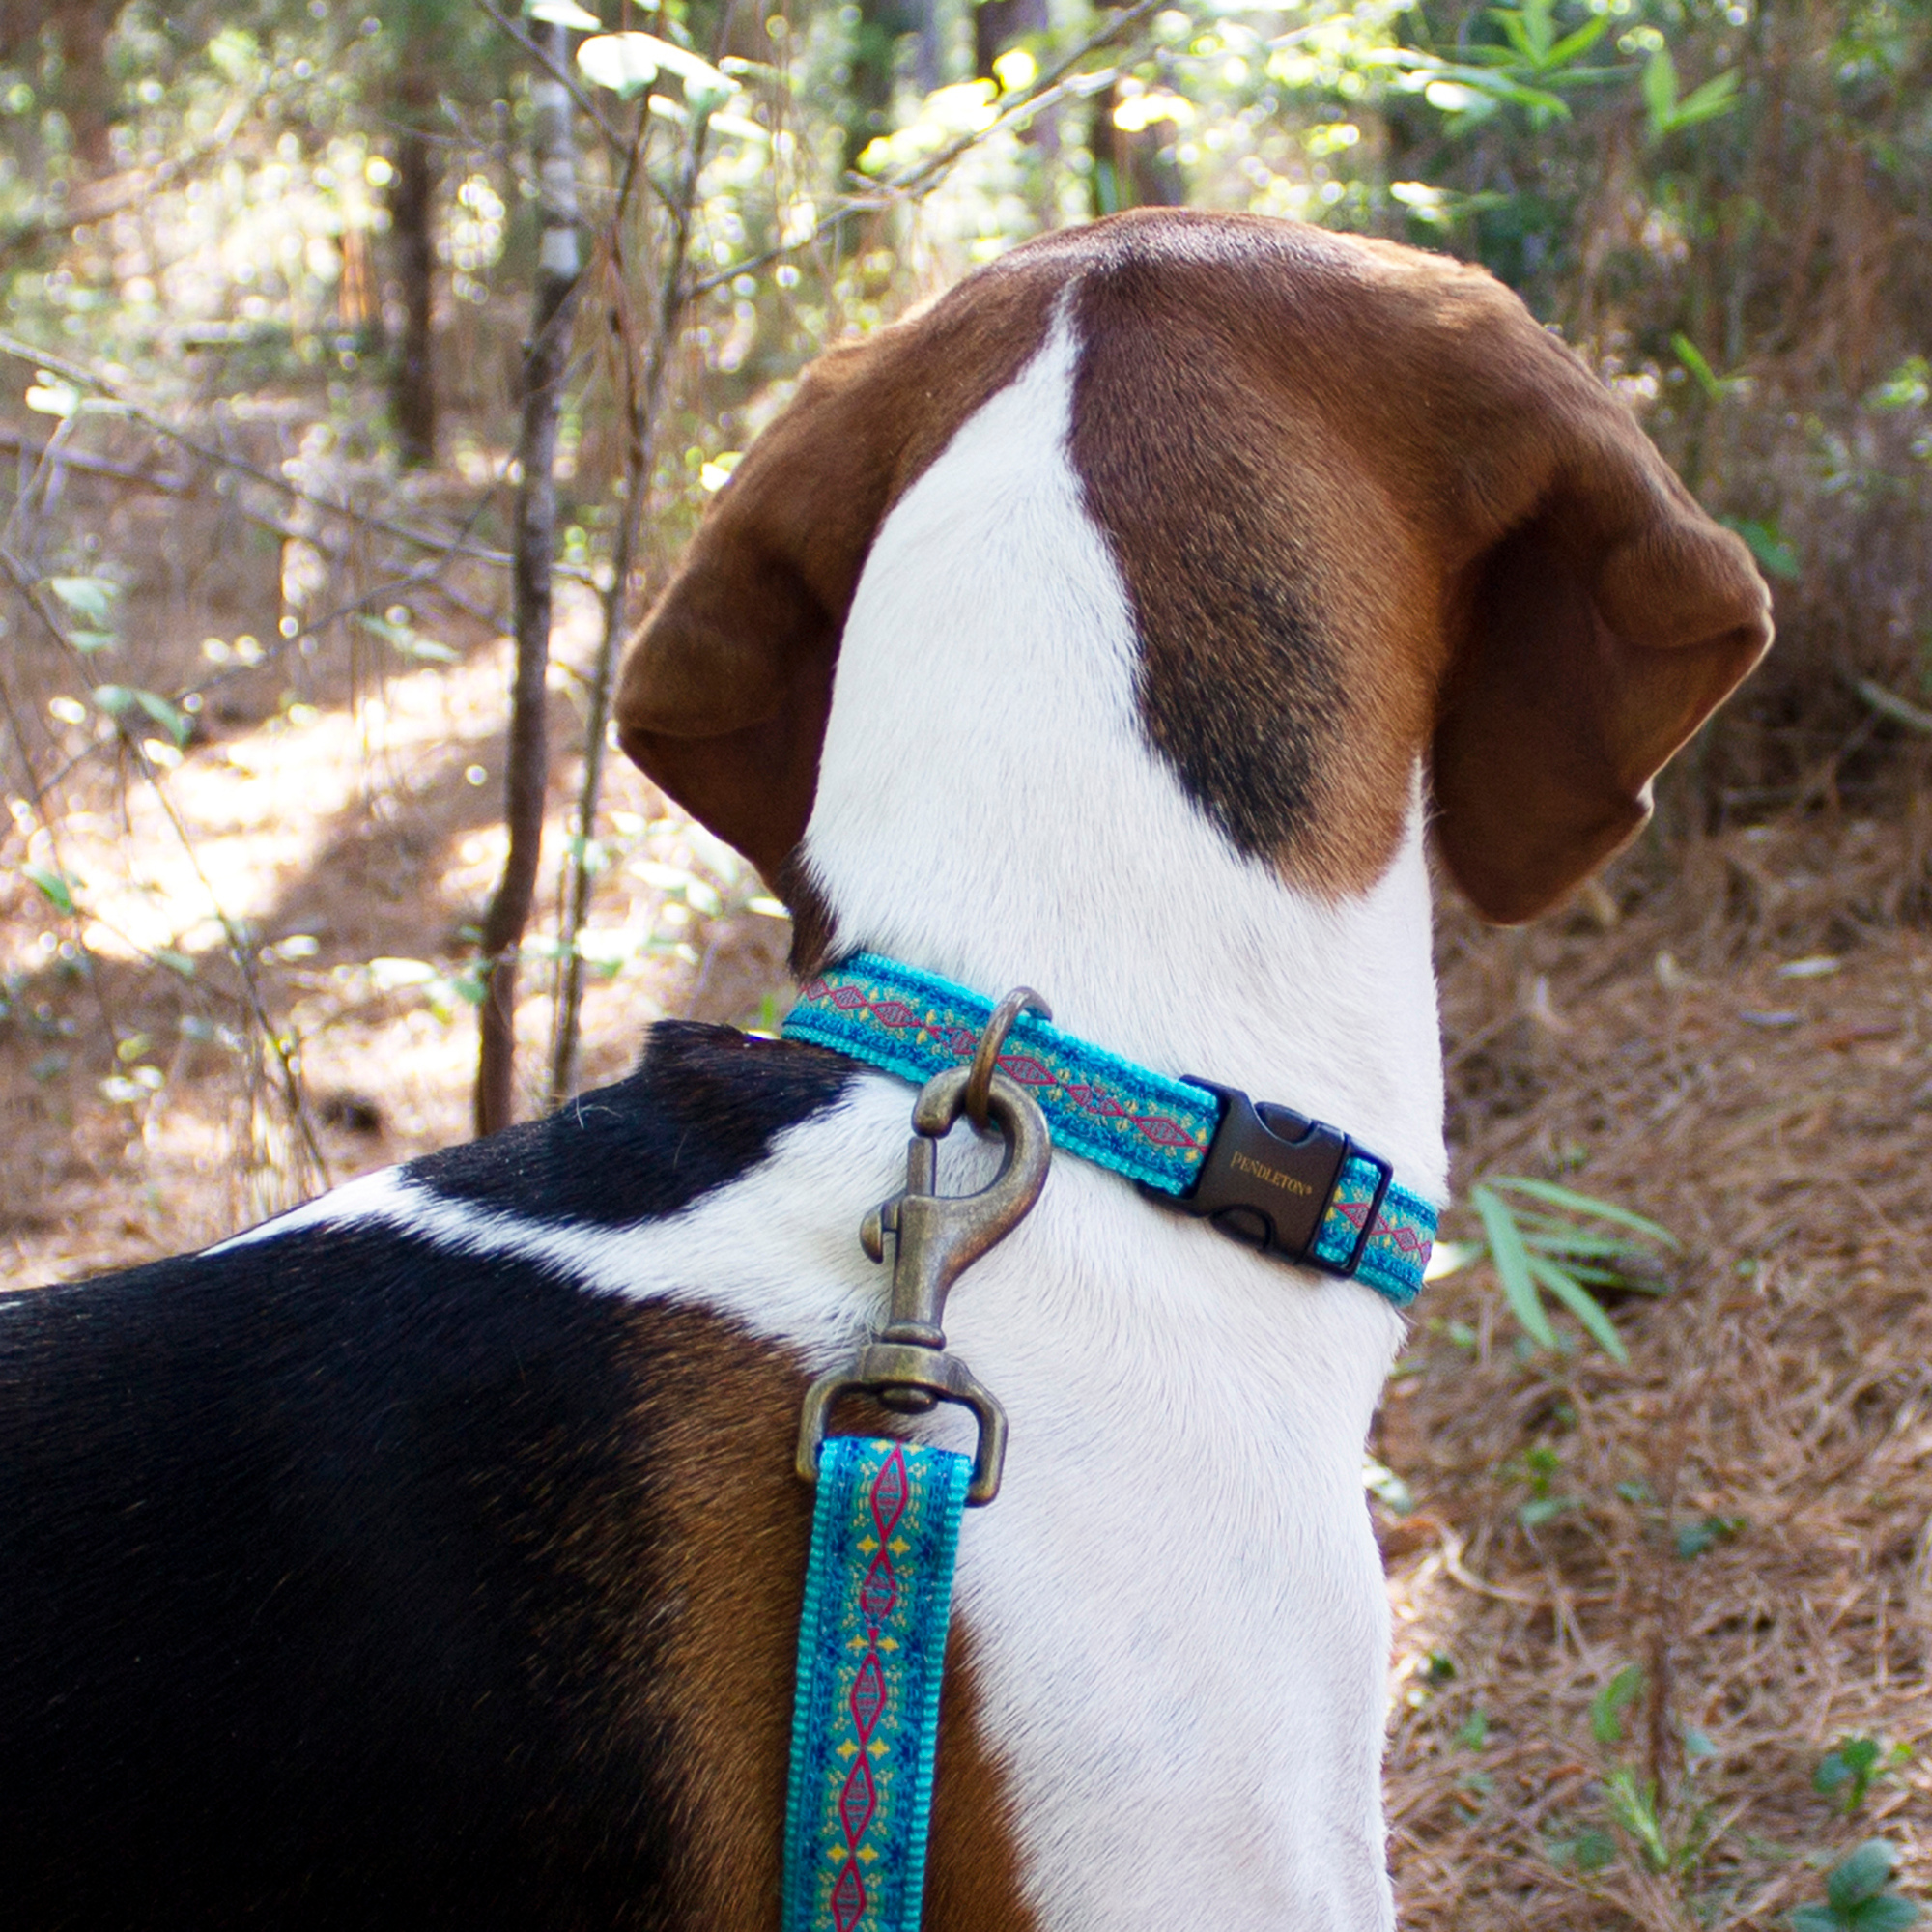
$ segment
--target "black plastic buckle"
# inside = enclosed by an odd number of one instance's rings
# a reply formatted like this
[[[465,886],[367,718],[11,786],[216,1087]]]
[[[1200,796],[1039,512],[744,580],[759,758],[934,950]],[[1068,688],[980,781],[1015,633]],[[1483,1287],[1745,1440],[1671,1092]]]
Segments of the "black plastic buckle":
[[[1142,1183],[1143,1194],[1179,1212],[1209,1219],[1219,1232],[1237,1242],[1337,1276],[1351,1276],[1358,1266],[1392,1177],[1391,1165],[1358,1148],[1341,1131],[1272,1103],[1253,1103],[1245,1093],[1188,1075],[1189,1084],[1206,1089],[1223,1101],[1223,1114],[1193,1191],[1179,1197]],[[1378,1187],[1355,1243],[1346,1261],[1331,1261],[1311,1252],[1346,1165],[1354,1156],[1378,1168]]]

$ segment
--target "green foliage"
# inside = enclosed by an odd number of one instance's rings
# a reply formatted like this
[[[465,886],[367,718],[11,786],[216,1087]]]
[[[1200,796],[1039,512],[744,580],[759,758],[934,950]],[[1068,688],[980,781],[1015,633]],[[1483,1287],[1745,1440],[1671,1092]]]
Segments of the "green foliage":
[[[1720,1541],[1736,1534],[1747,1525],[1744,1518],[1714,1515],[1678,1526],[1674,1538],[1674,1547],[1678,1558],[1689,1561],[1702,1554]]]
[[[1595,1694],[1589,1706],[1589,1719],[1592,1735],[1598,1744],[1606,1746],[1621,1742],[1624,1737],[1624,1716],[1643,1693],[1646,1679],[1640,1665],[1625,1664],[1619,1667]]]
[[[1658,46],[1643,70],[1642,90],[1648,115],[1650,139],[1654,142],[1731,111],[1735,104],[1739,79],[1736,70],[1727,70],[1681,97],[1675,63],[1667,46]]]
[[[1666,1872],[1674,1862],[1658,1815],[1658,1796],[1655,1782],[1640,1781],[1634,1770],[1621,1765],[1611,1772],[1605,1785],[1605,1806],[1614,1823],[1637,1844],[1653,1870]]]
[[[65,915],[72,916],[76,909],[71,883],[60,873],[50,867],[30,864],[21,867],[22,874],[55,909]]]
[[[1864,1802],[1874,1780],[1912,1761],[1912,1747],[1902,1743],[1886,1749],[1877,1740],[1861,1734],[1846,1737],[1819,1762],[1812,1776],[1813,1788],[1821,1795],[1834,1800],[1843,1816],[1853,1816]]]
[[[1793,1932],[1902,1932],[1918,1922],[1922,1914],[1915,1903],[1890,1889],[1896,1859],[1895,1849],[1887,1839],[1873,1838],[1861,1845],[1828,1874],[1826,1903],[1803,1906],[1791,1914],[1787,1922]]]
[[[1560,1346],[1542,1296],[1547,1293],[1571,1313],[1595,1342],[1619,1362],[1628,1362],[1628,1350],[1593,1287],[1657,1293],[1654,1249],[1677,1249],[1676,1239],[1658,1224],[1631,1210],[1549,1181],[1521,1177],[1491,1176],[1473,1185],[1469,1198],[1483,1227],[1484,1244],[1456,1259],[1456,1264],[1487,1253],[1512,1313],[1532,1344],[1550,1350]]]

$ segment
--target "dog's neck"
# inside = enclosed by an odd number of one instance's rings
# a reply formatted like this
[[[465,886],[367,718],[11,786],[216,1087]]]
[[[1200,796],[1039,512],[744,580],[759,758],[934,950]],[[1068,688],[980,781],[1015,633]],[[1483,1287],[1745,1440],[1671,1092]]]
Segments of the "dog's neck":
[[[1065,451],[1078,344],[1063,321],[1020,379],[974,416],[881,526],[845,628],[805,859],[833,922],[838,949],[877,951],[995,995],[1019,982],[1038,988],[1065,1028],[1167,1073],[1203,1075],[1329,1120],[1393,1160],[1408,1184],[1436,1193],[1445,1186],[1441,1088],[1419,797],[1411,802],[1408,833],[1385,875],[1365,895],[1325,904],[1236,852],[1152,748],[1139,709],[1139,648],[1125,588]]]

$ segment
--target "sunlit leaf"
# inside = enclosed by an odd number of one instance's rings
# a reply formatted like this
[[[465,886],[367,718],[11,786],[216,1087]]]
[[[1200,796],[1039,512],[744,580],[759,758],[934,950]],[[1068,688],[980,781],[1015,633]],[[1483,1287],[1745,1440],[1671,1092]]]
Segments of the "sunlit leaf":
[[[71,611],[99,631],[109,631],[112,625],[115,602],[119,594],[119,585],[108,579],[91,576],[56,576],[44,580],[45,587]]]
[[[526,17],[544,24],[556,25],[587,33],[602,33],[603,22],[574,0],[526,0],[525,13]]]
[[[81,397],[77,388],[45,371],[37,371],[37,381],[25,391],[24,402],[30,411],[62,418],[71,417],[80,409]]]
[[[599,36],[585,41],[578,50],[578,63],[588,80],[628,97],[649,84],[661,71],[674,74],[683,82],[689,103],[701,113],[737,94],[738,83],[697,55],[657,36],[636,31]]]

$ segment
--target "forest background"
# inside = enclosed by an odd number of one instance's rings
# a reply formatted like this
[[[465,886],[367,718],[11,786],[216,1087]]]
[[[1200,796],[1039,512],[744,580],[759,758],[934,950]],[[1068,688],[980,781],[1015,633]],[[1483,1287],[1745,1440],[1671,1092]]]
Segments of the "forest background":
[[[1922,1302],[1932,917],[1932,8],[1922,0],[1367,0],[1360,6],[999,0],[405,0],[367,10],[327,0],[0,0],[0,1215],[17,1280],[77,1274],[210,1240],[360,1170],[529,1114],[622,1068],[659,1013],[772,1026],[784,1001],[784,913],[755,875],[606,751],[612,659],[715,489],[827,343],[877,327],[1032,233],[1142,203],[1248,210],[1403,240],[1484,262],[1598,368],[1775,584],[1779,646],[1665,779],[1654,830],[1575,906],[1527,934],[1487,933],[1450,905],[1440,948],[1459,1184],[1482,1181],[1383,1413],[1370,1477],[1399,1620],[1391,1793],[1397,1880],[1412,1925],[1904,1926],[1923,1853],[1932,1716],[1932,1333]],[[1668,1239],[1594,1211],[1641,1209]]]

